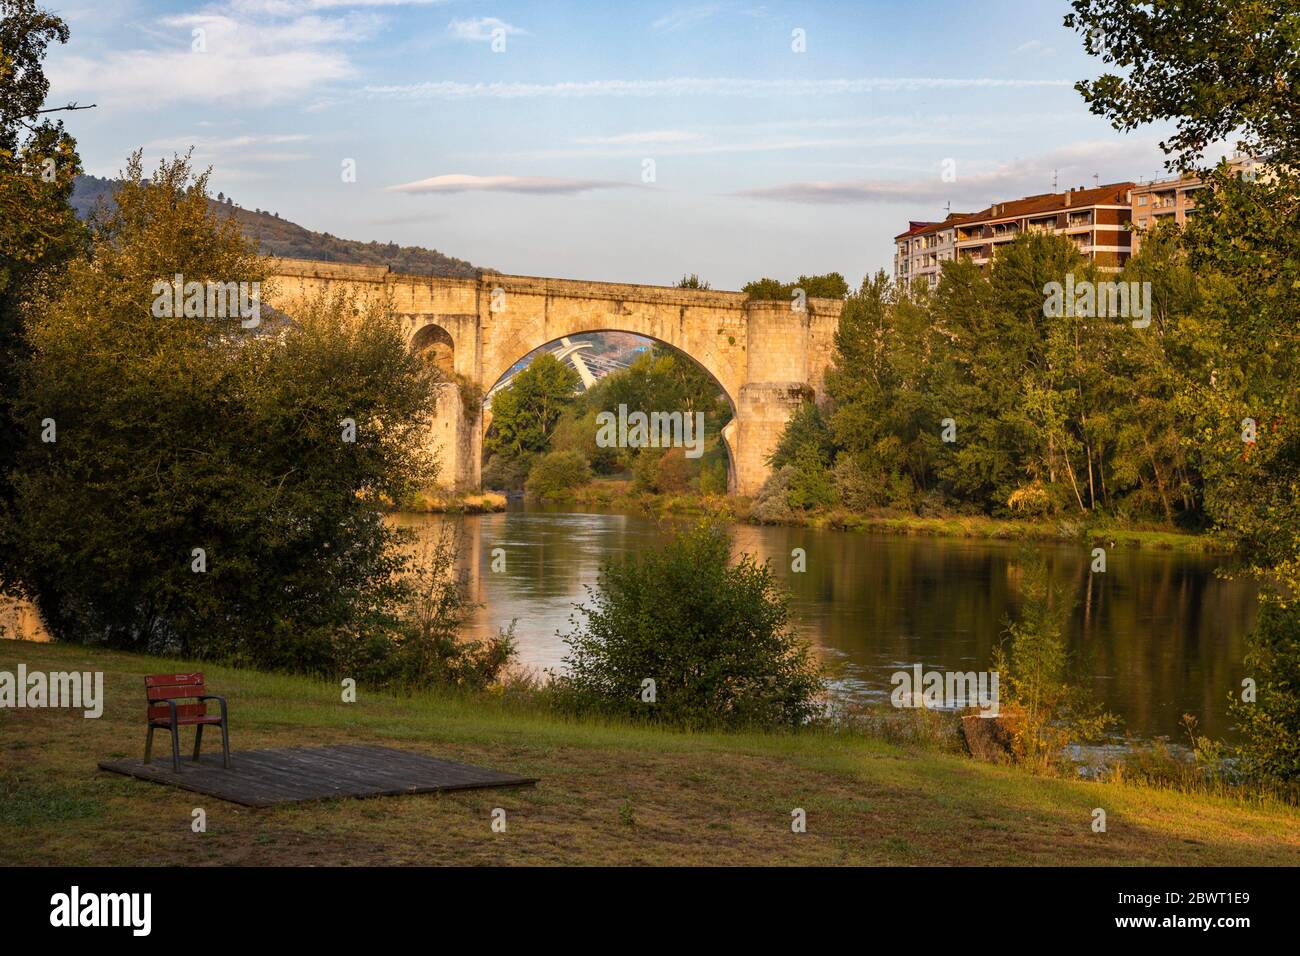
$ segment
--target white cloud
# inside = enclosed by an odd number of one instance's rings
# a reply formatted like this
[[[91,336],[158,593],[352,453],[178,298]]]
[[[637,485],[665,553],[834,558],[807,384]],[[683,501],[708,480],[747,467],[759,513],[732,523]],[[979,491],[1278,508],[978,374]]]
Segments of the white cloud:
[[[1033,55],[1039,58],[1046,58],[1055,54],[1054,48],[1048,46],[1038,39],[1033,39],[1023,43],[1014,49],[1013,54],[1018,55]]]
[[[368,38],[377,31],[381,22],[372,15],[351,13],[333,18],[306,16],[272,23],[252,21],[216,11],[165,17],[158,23],[170,31],[160,45],[151,49],[110,50],[99,58],[71,55],[52,61],[47,69],[55,98],[81,95],[109,108],[153,108],[186,102],[227,104],[233,106],[260,106],[292,100],[316,91],[323,84],[353,77],[356,71],[338,45]]]
[[[675,9],[652,22],[651,27],[657,32],[675,32],[718,15],[722,8],[721,4],[706,4],[692,7]]]
[[[925,90],[1072,87],[1074,80],[973,78],[855,78],[812,80],[680,77],[660,80],[604,80],[550,83],[497,82],[487,83],[469,83],[457,81],[439,81],[400,85],[368,86],[362,91],[370,95],[389,98],[462,100],[481,98],[510,99],[552,97],[574,98],[595,96],[634,97],[692,96],[703,95],[752,97],[779,96],[823,96]]]
[[[580,137],[575,141],[582,144],[597,145],[632,145],[656,143],[677,143],[690,141],[698,139],[700,135],[680,130],[655,130],[651,131],[633,132],[608,136]]]
[[[453,19],[448,25],[448,33],[456,39],[472,42],[490,42],[495,34],[498,30],[504,35],[526,35],[527,31],[494,17],[484,17],[469,19]]]
[[[513,193],[570,195],[597,189],[624,188],[632,184],[609,181],[552,177],[494,176],[480,176],[464,174],[448,174],[414,182],[387,187],[387,191],[411,193],[507,192]]]

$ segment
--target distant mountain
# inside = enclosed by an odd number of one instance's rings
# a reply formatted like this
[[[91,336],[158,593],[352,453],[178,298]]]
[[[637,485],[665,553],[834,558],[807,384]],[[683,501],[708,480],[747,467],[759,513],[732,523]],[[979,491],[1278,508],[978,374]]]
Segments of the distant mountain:
[[[275,256],[369,265],[386,265],[401,273],[450,277],[471,277],[496,270],[478,268],[469,262],[445,255],[435,250],[387,243],[348,240],[307,229],[267,211],[246,209],[230,201],[209,199],[210,206],[219,213],[232,216],[238,221],[245,236],[258,242],[262,253]],[[86,219],[100,201],[109,202],[119,181],[87,175],[76,177],[72,204],[80,218]]]

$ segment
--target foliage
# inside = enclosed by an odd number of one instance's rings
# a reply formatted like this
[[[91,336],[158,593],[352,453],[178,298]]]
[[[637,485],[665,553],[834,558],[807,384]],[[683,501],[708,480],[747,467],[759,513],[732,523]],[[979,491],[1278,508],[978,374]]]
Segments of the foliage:
[[[728,481],[727,464],[724,457],[706,457],[700,469],[699,482],[699,492],[704,495],[725,495],[728,491]]]
[[[80,250],[85,235],[69,204],[73,181],[81,167],[75,143],[57,120],[38,119],[35,112],[44,106],[49,86],[41,64],[50,43],[67,43],[70,34],[64,21],[28,0],[8,0],[0,5],[0,261],[0,585],[14,585],[13,546],[5,541],[4,511],[12,505],[13,490],[9,478],[18,451],[31,440],[16,420],[15,403],[19,387],[19,369],[30,351],[22,335],[23,311],[29,302],[56,281],[65,263]]]
[[[825,410],[802,409],[787,423],[772,463],[804,462],[791,476],[797,507],[825,507],[839,500],[854,510],[877,508],[974,511],[1000,517],[1015,513],[1155,517],[1196,527],[1203,519],[1199,458],[1190,452],[1193,418],[1180,403],[1186,376],[1203,370],[1207,356],[1196,314],[1206,299],[1179,238],[1163,230],[1155,232],[1118,278],[1098,273],[1064,237],[1029,233],[1002,247],[987,272],[966,261],[948,262],[934,292],[920,286],[901,296],[883,272],[867,278],[845,302],[826,379]],[[1078,283],[1110,279],[1151,283],[1152,324],[1135,329],[1125,317],[1044,316],[1045,286],[1071,277]]]
[[[516,456],[528,452],[542,452],[548,449],[551,436],[565,410],[574,400],[574,393],[579,385],[578,375],[570,366],[549,353],[543,353],[534,359],[505,387],[494,394],[491,405],[492,419],[491,428],[484,443],[486,453],[504,452]]]
[[[537,456],[530,453],[514,454],[507,451],[498,451],[489,458],[481,469],[481,483],[484,488],[507,492],[523,491],[529,473]]]
[[[837,502],[837,493],[830,469],[834,451],[830,430],[825,423],[817,404],[806,400],[791,416],[768,462],[774,469],[790,468],[785,502],[793,509],[807,510],[816,507],[827,507]]]
[[[1117,70],[1075,84],[1094,113],[1108,118],[1117,129],[1129,131],[1148,123],[1173,120],[1177,130],[1161,146],[1181,169],[1194,165],[1212,145],[1240,133],[1243,148],[1293,166],[1300,157],[1300,94],[1297,90],[1300,9],[1295,0],[1179,0],[1175,3],[1152,3],[1147,0],[1072,0],[1073,11],[1065,17],[1064,25],[1081,33],[1086,50]]]
[[[1245,661],[1245,674],[1256,683],[1256,698],[1253,702],[1242,700],[1240,694],[1231,694],[1230,711],[1240,727],[1244,740],[1239,752],[1242,770],[1251,778],[1291,788],[1293,794],[1300,793],[1300,606],[1284,607],[1267,600],[1261,607]]]
[[[585,484],[591,479],[591,471],[585,459],[575,451],[555,451],[539,456],[530,469],[525,488],[526,494],[532,498],[543,499],[556,496]]]
[[[205,198],[206,174],[193,176],[186,158],[162,163],[151,180],[143,180],[138,154],[131,159],[114,205],[96,225],[89,253],[69,264],[65,281],[39,302],[26,329],[34,354],[24,373],[19,411],[27,439],[13,475],[16,499],[9,538],[23,591],[34,598],[55,638],[331,674],[349,646],[366,646],[392,631],[401,597],[400,534],[382,521],[381,503],[402,499],[433,478],[433,464],[422,451],[434,401],[420,361],[408,351],[400,323],[378,305],[364,305],[340,296],[310,300],[293,309],[293,320],[244,329],[239,318],[154,317],[155,284],[180,272],[187,281],[261,282],[266,268],[230,222],[215,218]],[[56,424],[56,441],[39,441],[48,419]],[[355,421],[355,442],[344,439],[343,419]]]
[[[786,282],[766,277],[746,283],[742,290],[752,300],[778,300],[791,301],[796,289],[801,289],[806,298],[827,298],[842,299],[848,294],[849,288],[845,279],[837,271],[822,275],[806,276],[802,275],[792,282]]]
[[[711,284],[703,279],[696,273],[685,275],[675,284],[677,288],[689,289],[706,290],[711,289]]]
[[[375,683],[413,687],[452,687],[478,691],[499,682],[515,655],[514,624],[487,640],[467,640],[458,636],[479,605],[471,600],[468,572],[457,568],[458,540],[450,526],[444,526],[443,532],[428,545],[407,579],[408,601],[392,641],[394,651],[382,655],[376,664]],[[364,668],[358,668],[359,675],[370,676]]]
[[[1003,709],[1011,723],[1017,760],[1035,768],[1045,770],[1059,763],[1066,744],[1098,738],[1117,720],[1092,703],[1084,687],[1070,682],[1068,653],[1062,631],[1072,609],[1060,588],[1054,586],[1041,558],[1024,561],[1023,603],[1020,621],[1008,622],[1003,643],[994,653],[994,669],[999,673]]]
[[[719,525],[702,522],[677,533],[663,548],[604,565],[588,603],[578,605],[571,632],[563,637],[571,651],[564,659],[569,671],[558,683],[562,700],[575,707],[690,726],[799,726],[816,714],[822,682],[808,645],[798,640],[790,626],[788,602],[770,567],[744,555],[733,564],[730,537]],[[654,682],[654,701],[645,700],[648,679]]]
[[[761,524],[778,524],[791,520],[795,514],[790,503],[790,490],[795,474],[794,465],[785,465],[778,468],[773,468],[756,495],[750,511],[750,517]]]

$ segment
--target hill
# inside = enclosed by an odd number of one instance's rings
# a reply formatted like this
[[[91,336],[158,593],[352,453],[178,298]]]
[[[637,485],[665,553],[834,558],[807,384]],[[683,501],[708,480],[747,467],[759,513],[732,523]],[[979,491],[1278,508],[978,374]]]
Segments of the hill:
[[[331,234],[312,231],[268,211],[246,209],[227,198],[208,200],[215,211],[232,216],[238,221],[245,236],[258,242],[263,253],[275,256],[367,265],[386,265],[397,271],[410,274],[456,277],[471,277],[494,270],[478,268],[469,262],[423,247],[400,246],[395,243],[364,242],[339,238]],[[72,203],[81,219],[86,219],[99,202],[110,202],[118,180],[86,175],[77,177]]]

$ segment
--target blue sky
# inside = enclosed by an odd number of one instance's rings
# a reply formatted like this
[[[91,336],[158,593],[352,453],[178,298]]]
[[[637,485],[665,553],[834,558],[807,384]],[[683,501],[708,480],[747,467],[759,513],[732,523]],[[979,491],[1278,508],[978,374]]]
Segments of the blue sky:
[[[217,0],[212,2],[48,1],[70,24],[73,39],[50,55],[51,100],[100,104],[66,117],[90,173],[113,176],[133,148],[144,147],[147,164],[193,144],[197,161],[214,166],[211,189],[335,236],[423,245],[510,273],[668,284],[695,271],[719,288],[737,288],[750,278],[839,271],[852,283],[891,262],[893,237],[912,219],[942,218],[946,203],[959,212],[1050,189],[1055,168],[1061,187],[1155,176],[1162,169],[1158,129],[1123,135],[1087,112],[1072,83],[1100,72],[1077,36],[1063,29],[1064,0],[873,0],[858,3],[486,2],[479,0]],[[792,50],[794,30],[804,30],[805,52]],[[355,162],[355,182],[343,181],[346,160]]]

